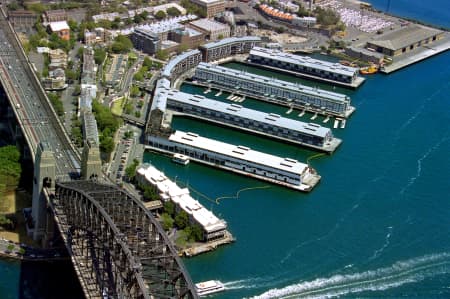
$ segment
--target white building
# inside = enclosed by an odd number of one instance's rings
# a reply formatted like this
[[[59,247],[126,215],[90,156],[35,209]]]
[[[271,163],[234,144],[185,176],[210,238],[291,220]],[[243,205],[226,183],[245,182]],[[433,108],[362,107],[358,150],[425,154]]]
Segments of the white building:
[[[175,205],[178,212],[182,210],[186,212],[189,216],[190,223],[199,225],[203,231],[203,241],[210,241],[215,239],[219,239],[224,237],[226,233],[227,225],[225,221],[216,217],[214,214],[202,206],[198,201],[191,197],[188,189],[179,187],[178,185],[166,177],[163,172],[159,171],[154,166],[147,164],[139,168],[136,173],[137,181],[143,184],[148,184],[155,188],[163,201],[172,201]]]

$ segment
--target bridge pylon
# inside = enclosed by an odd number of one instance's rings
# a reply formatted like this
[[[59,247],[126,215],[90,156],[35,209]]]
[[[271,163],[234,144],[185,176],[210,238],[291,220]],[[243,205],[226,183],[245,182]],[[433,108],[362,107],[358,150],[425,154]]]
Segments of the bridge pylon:
[[[83,179],[96,179],[101,177],[102,171],[102,165],[100,157],[100,152],[99,147],[96,141],[92,139],[88,139],[84,141],[84,144],[82,158],[82,171],[81,171]]]
[[[33,239],[38,241],[42,240],[47,228],[47,198],[44,192],[44,188],[48,190],[53,190],[55,186],[56,164],[53,152],[48,142],[40,142],[36,150],[33,183],[32,210],[32,217],[34,226],[33,235]]]

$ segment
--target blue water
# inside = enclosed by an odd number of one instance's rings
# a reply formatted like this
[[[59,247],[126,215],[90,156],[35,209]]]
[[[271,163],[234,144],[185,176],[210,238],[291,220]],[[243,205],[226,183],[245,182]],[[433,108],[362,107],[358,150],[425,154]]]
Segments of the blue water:
[[[184,260],[194,282],[218,278],[227,285],[228,291],[213,298],[237,298],[359,297],[450,298],[450,204],[449,200],[450,148],[450,51],[386,76],[379,74],[368,78],[367,82],[355,91],[346,90],[357,110],[348,121],[346,128],[333,130],[344,142],[332,156],[322,156],[309,160],[322,176],[322,182],[308,195],[192,163],[185,167],[171,163],[169,159],[149,153],[145,158],[173,177],[201,193],[192,192],[205,206],[227,221],[230,230],[237,240],[234,244],[222,247],[211,253]],[[296,147],[177,117],[173,126],[233,143],[245,145],[268,152],[305,161],[317,153]],[[444,26],[450,27],[450,2],[446,0],[425,1],[417,0],[391,0],[390,12]],[[34,298],[17,295],[17,288],[21,288],[21,273],[19,264],[0,261],[0,298]],[[266,188],[242,192],[238,198],[222,199],[217,206],[215,199],[222,196],[233,196],[239,190],[248,187]],[[64,289],[60,287],[60,295],[44,296],[45,292],[35,296],[39,298],[65,298]],[[283,109],[260,104],[260,110],[274,110],[284,115]],[[373,5],[383,10],[388,1],[372,0]],[[37,282],[42,282],[47,275],[38,276],[39,270],[35,270]],[[243,106],[259,105],[247,100]]]

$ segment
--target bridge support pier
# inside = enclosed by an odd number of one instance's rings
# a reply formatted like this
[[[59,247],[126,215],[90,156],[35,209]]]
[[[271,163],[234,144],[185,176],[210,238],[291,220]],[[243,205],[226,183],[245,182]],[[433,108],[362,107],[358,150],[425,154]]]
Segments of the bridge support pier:
[[[92,139],[88,139],[84,141],[82,157],[82,178],[87,180],[90,179],[96,179],[100,177],[102,173],[102,165],[100,157],[100,152],[98,144]]]
[[[34,227],[33,236],[33,240],[41,241],[46,234],[47,226],[47,197],[44,188],[48,190],[53,190],[55,185],[55,180],[56,164],[54,156],[49,144],[46,142],[40,142],[36,150],[33,183],[32,210],[32,215]]]

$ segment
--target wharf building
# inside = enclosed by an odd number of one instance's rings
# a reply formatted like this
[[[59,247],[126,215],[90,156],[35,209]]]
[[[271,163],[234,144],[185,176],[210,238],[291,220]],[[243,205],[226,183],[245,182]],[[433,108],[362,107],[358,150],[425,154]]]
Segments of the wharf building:
[[[367,42],[367,49],[392,57],[399,56],[412,51],[420,47],[424,47],[428,46],[432,43],[442,39],[445,37],[445,32],[440,30],[416,24],[411,24],[398,30],[390,32]]]
[[[208,62],[215,61],[226,58],[233,55],[249,53],[252,48],[261,44],[261,38],[257,36],[247,36],[243,37],[232,37],[220,40],[220,41],[208,43],[203,45],[199,48],[202,53],[203,61]]]
[[[236,129],[242,130],[287,142],[297,144],[314,149],[331,153],[340,145],[341,139],[334,138],[330,129],[313,123],[307,123],[283,117],[273,113],[266,113],[246,108],[236,104],[230,104],[213,100],[197,95],[193,95],[175,90],[161,90],[160,88],[159,93],[167,96],[166,101],[167,108],[173,112],[225,126],[230,126]]]
[[[203,83],[208,86],[226,90],[230,92],[235,92],[268,102],[324,114],[342,117],[347,117],[356,109],[350,105],[351,101],[349,97],[343,94],[328,91],[267,77],[256,75],[242,71],[205,63],[201,62],[197,67],[193,79]]]
[[[347,87],[356,88],[366,80],[358,75],[358,68],[350,67],[335,63],[314,59],[310,57],[291,54],[276,50],[258,47],[254,47],[250,52],[248,62],[252,64],[273,69],[295,75],[324,82],[336,84]]]
[[[198,6],[203,9],[207,18],[211,18],[215,16],[216,14],[221,13],[225,11],[225,0],[190,0],[190,2]]]
[[[197,50],[192,50],[181,54],[170,60],[165,66],[162,71],[161,76],[171,81],[171,83],[180,75],[197,66],[201,62],[202,56],[200,51],[196,49]]]
[[[189,157],[191,160],[230,171],[247,176],[294,189],[299,191],[308,192],[320,181],[320,176],[312,168],[305,164],[293,159],[280,157],[256,151],[244,146],[238,146],[202,137],[196,134],[187,132],[177,131],[166,138],[159,136],[147,136],[147,144],[146,148],[152,150],[171,155],[175,153],[179,153]]]
[[[228,233],[227,230],[227,223],[223,220],[218,218],[211,212],[201,205],[198,201],[191,197],[188,188],[180,188],[177,184],[166,177],[163,172],[160,171],[151,165],[146,164],[136,170],[136,178],[139,183],[150,186],[152,188],[158,193],[162,201],[166,202],[170,201],[174,203],[176,208],[176,212],[184,211],[188,214],[190,224],[198,225],[201,227],[203,235],[203,241],[206,242],[225,238]]]
[[[225,24],[208,19],[200,19],[193,21],[188,25],[193,28],[204,33],[205,34],[205,38],[211,41],[216,41],[216,40],[230,37],[231,27]]]

